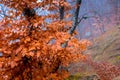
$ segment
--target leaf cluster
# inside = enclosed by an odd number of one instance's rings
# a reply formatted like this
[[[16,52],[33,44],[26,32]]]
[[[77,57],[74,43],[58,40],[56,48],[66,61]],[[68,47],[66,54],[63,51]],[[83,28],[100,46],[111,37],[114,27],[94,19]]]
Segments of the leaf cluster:
[[[70,63],[82,60],[85,60],[86,58],[85,56],[81,54],[86,48],[86,47],[90,45],[90,42],[86,40],[83,40],[79,42],[75,37],[74,39],[74,34],[72,35],[68,34],[67,29],[68,29],[72,26],[72,22],[68,20],[64,20],[60,21],[57,14],[59,14],[60,13],[53,14],[49,14],[45,16],[40,16],[36,14],[33,10],[33,8],[40,7],[47,9],[46,6],[49,6],[47,11],[53,11],[58,9],[58,6],[54,5],[55,1],[60,4],[61,3],[57,0],[53,1],[54,0],[45,0],[42,2],[37,2],[37,0],[1,0],[0,3],[12,9],[11,10],[12,15],[8,18],[7,16],[0,21],[0,27],[4,28],[0,31],[0,52],[4,55],[0,57],[0,80],[47,80],[52,79],[59,80],[63,79],[67,77],[69,73],[66,71],[59,68],[62,66],[67,67]],[[67,47],[62,49],[61,44],[68,40],[69,38],[69,42]],[[65,6],[66,8],[66,13],[68,8],[67,7],[70,6],[66,1],[63,6]],[[69,15],[66,14],[66,17],[69,18]],[[53,10],[51,10],[51,7],[54,7]],[[47,19],[51,22],[46,21]]]

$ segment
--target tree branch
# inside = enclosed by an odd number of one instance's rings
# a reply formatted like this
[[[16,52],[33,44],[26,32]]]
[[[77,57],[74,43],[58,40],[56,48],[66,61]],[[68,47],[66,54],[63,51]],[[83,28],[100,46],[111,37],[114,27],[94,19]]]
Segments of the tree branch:
[[[64,6],[60,6],[59,10],[60,16],[60,20],[63,20],[64,16]]]
[[[77,7],[74,14],[72,27],[68,32],[71,36],[72,35],[76,28],[78,23],[78,19],[80,7],[82,0],[77,0],[76,5]],[[62,48],[63,48],[67,47],[68,43],[68,41],[66,41],[62,44]]]
[[[80,7],[82,0],[77,0],[77,4],[76,2],[77,7],[75,13],[74,12],[73,23],[72,28],[70,29],[68,33],[72,35],[75,30],[77,26],[78,19]]]

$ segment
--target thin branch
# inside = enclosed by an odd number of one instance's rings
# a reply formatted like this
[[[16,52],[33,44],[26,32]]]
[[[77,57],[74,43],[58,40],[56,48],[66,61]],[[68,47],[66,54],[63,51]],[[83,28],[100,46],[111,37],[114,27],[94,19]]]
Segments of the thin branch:
[[[64,6],[60,6],[59,10],[60,16],[60,20],[63,20],[64,16]]]
[[[76,28],[78,23],[78,19],[80,7],[82,0],[77,0],[76,5],[77,7],[74,14],[72,27],[68,32],[71,36],[72,35]],[[62,44],[62,48],[63,48],[67,47],[68,43],[68,41],[66,41]],[[70,38],[69,37],[69,39],[70,39]]]
[[[72,35],[75,30],[77,26],[78,19],[80,7],[82,0],[77,0],[77,4],[76,2],[77,7],[75,13],[74,12],[73,23],[72,27],[69,31],[69,35],[70,33]]]

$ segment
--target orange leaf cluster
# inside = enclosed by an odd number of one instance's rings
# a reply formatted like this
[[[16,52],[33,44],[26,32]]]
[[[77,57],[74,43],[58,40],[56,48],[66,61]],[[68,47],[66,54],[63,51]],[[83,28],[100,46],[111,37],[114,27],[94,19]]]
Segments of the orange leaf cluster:
[[[11,9],[11,17],[7,17],[7,16],[0,21],[0,27],[4,27],[3,28],[0,32],[0,53],[1,51],[2,55],[0,58],[0,80],[9,80],[13,79],[18,80],[48,80],[50,79],[61,80],[67,77],[69,73],[66,71],[60,69],[61,66],[68,66],[70,63],[75,62],[81,60],[85,60],[86,58],[85,56],[80,53],[85,50],[87,46],[91,43],[85,40],[80,42],[76,39],[74,38],[68,39],[73,36],[68,34],[67,30],[68,30],[73,22],[64,20],[59,22],[58,15],[54,14],[49,14],[44,16],[40,16],[31,12],[33,8],[37,8],[39,7],[44,8],[49,5],[48,11],[52,11],[56,10],[57,11],[59,5],[54,5],[55,2],[60,4],[61,5],[66,7],[70,6],[69,3],[64,1],[62,2],[58,0],[45,0],[41,2],[37,2],[37,0],[1,0],[0,3],[5,5],[6,6]],[[66,48],[62,48],[60,45],[66,41],[69,41],[68,45]],[[46,19],[50,19],[51,21],[50,23],[46,21]],[[25,9],[31,13],[24,12],[25,10],[23,9],[27,8]],[[54,9],[49,9],[54,6]],[[66,9],[70,10],[67,8],[66,8]],[[25,13],[24,15],[22,14]]]

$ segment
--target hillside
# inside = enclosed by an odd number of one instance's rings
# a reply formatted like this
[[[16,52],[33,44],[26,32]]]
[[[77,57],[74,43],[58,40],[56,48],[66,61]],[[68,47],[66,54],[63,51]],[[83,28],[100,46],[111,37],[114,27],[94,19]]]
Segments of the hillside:
[[[87,51],[86,50],[84,54],[91,54],[93,58],[94,61],[97,62],[106,62],[117,65],[120,65],[120,29],[119,27],[115,27],[111,29],[100,36],[94,39],[93,44],[93,45],[89,47]],[[71,78],[66,80],[99,80],[99,76],[95,78],[95,77],[92,76],[96,75],[96,72],[94,72],[93,68],[86,64],[84,64],[80,62],[80,63],[71,64],[75,66],[71,66],[70,71],[70,72],[74,74],[70,77]],[[114,79],[112,80],[120,80],[120,76],[119,76]],[[77,70],[79,69],[81,68],[81,70]],[[78,74],[75,73],[80,73]]]
[[[95,39],[94,38],[93,45],[85,52],[90,53],[93,55],[93,59],[96,61],[103,61],[118,65],[120,65],[120,31],[119,27],[115,27],[110,30],[106,32],[102,35]]]

